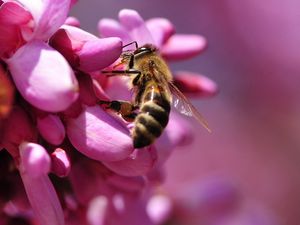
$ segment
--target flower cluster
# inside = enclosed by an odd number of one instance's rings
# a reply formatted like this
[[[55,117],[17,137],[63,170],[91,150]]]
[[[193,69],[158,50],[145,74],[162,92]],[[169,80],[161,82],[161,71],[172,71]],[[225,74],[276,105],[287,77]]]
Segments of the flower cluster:
[[[169,201],[148,204],[153,192],[152,187],[163,179],[162,165],[175,147],[189,144],[193,135],[186,121],[175,113],[171,113],[170,121],[163,134],[154,145],[141,149],[134,149],[130,135],[132,124],[128,124],[116,115],[109,113],[98,104],[99,100],[122,99],[129,97],[130,93],[122,78],[106,78],[100,71],[116,62],[121,54],[123,45],[135,41],[140,45],[147,43],[155,44],[163,57],[167,60],[177,60],[189,58],[201,53],[206,43],[203,37],[196,35],[185,35],[175,34],[173,25],[167,19],[157,18],[145,21],[134,10],[122,10],[119,15],[119,22],[105,18],[98,23],[101,39],[81,29],[79,21],[74,18],[66,18],[73,2],[69,0],[11,0],[0,2],[0,169],[0,195],[1,219],[4,224],[41,224],[45,225],[80,224],[124,224],[125,219],[127,224],[161,224],[167,217],[171,209]],[[199,97],[214,95],[217,87],[210,79],[187,72],[179,72],[174,81],[187,95]]]

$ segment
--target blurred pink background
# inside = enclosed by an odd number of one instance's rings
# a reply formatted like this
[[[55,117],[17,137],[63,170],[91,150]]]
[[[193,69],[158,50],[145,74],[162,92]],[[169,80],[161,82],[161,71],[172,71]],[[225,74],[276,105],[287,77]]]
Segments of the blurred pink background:
[[[79,0],[72,10],[72,15],[80,19],[82,28],[96,34],[98,20],[105,17],[116,18],[119,10],[123,8],[135,9],[146,19],[153,17],[165,17],[172,21],[178,33],[196,33],[205,36],[208,41],[208,47],[204,53],[198,57],[188,61],[171,65],[173,70],[188,70],[201,73],[216,81],[220,89],[220,94],[211,99],[195,102],[207,119],[214,133],[208,134],[199,126],[194,127],[197,137],[194,143],[190,149],[180,149],[172,155],[167,164],[167,178],[165,186],[170,192],[175,193],[183,191],[187,183],[196,182],[204,182],[211,177],[217,177],[233,184],[238,190],[243,199],[241,204],[256,204],[273,214],[277,224],[288,225],[300,225],[300,217],[300,87],[300,0],[288,0],[284,1],[238,0],[191,0],[187,1],[167,0],[136,1],[132,0]]]

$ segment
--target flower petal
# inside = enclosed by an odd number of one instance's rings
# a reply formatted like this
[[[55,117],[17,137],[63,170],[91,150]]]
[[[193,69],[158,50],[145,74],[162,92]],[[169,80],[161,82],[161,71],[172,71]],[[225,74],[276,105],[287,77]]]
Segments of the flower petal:
[[[161,48],[164,43],[175,33],[175,29],[172,23],[168,20],[164,18],[153,18],[146,21],[146,25],[150,32],[151,32],[153,39],[154,37],[155,44],[157,48]]]
[[[124,176],[139,176],[147,174],[154,166],[157,159],[157,154],[156,150],[153,145],[152,146],[141,149],[135,149],[135,151],[127,158],[123,160],[111,162],[102,162],[106,167],[118,174]]]
[[[121,24],[126,28],[129,33],[131,38],[133,41],[137,41],[139,46],[141,46],[145,44],[154,43],[155,43],[152,36],[145,23],[142,17],[134,10],[126,9],[124,9],[119,12],[119,19]]]
[[[69,62],[73,67],[77,67],[81,70],[86,72],[90,72],[100,70],[108,66],[118,59],[121,54],[122,50],[122,43],[120,39],[115,37],[107,38],[100,39],[93,35],[76,27],[64,25],[50,40],[50,44],[64,55]]]
[[[71,169],[71,163],[69,158],[67,154],[63,149],[59,148],[57,148],[51,155],[51,163],[52,167],[51,169],[56,175],[60,177],[67,177]]]
[[[81,72],[78,72],[77,75],[77,79],[79,83],[80,95],[79,97],[82,103],[89,106],[93,106],[97,104],[98,99],[95,94],[94,89],[94,85],[93,81],[89,75],[90,74],[85,74]]]
[[[25,171],[21,169],[20,173],[27,195],[30,203],[33,209],[35,215],[40,224],[47,225],[64,225],[64,218],[63,211],[56,193],[52,183],[47,175],[43,175],[37,178],[32,177]]]
[[[115,37],[110,37],[112,38],[108,38],[98,39],[94,41],[89,41],[84,44],[81,50],[77,53],[79,57],[80,61],[80,64],[79,69],[84,70],[82,71],[90,72],[103,69],[104,68],[110,65],[119,58],[122,52],[122,43],[120,39]]]
[[[176,34],[172,36],[171,36],[162,48],[161,53],[164,58],[168,60],[181,60],[190,58],[195,56],[202,52],[205,48],[206,46],[206,42],[205,38],[199,35],[190,35],[180,34]]]
[[[23,142],[19,147],[20,151],[20,155],[21,157],[23,168],[23,172],[27,173],[30,177],[35,178],[37,178],[48,173],[50,171],[50,167],[51,163],[50,157],[45,149],[40,145],[33,143]]]
[[[0,12],[0,34],[1,32],[0,39],[0,57],[10,57],[18,48],[24,44],[24,41],[21,34],[21,30],[32,20],[31,14],[27,11],[19,4],[15,2],[6,2],[1,5]]]
[[[69,12],[71,0],[34,0],[36,1],[28,0],[17,0],[22,4],[28,9],[32,15],[34,19],[35,24],[34,25],[34,33],[27,36],[23,37],[28,41],[32,39],[46,40],[50,38],[65,21]]]
[[[43,117],[38,117],[37,120],[37,127],[42,137],[48,142],[54,145],[58,145],[61,144],[65,136],[65,131],[63,123],[57,115],[49,114]]]
[[[128,131],[122,124],[105,112],[98,106],[94,106],[92,107],[88,107],[76,118],[67,120],[67,134],[73,146],[85,155],[93,159],[103,161],[113,161],[125,159],[133,150],[132,141]]]
[[[2,25],[2,23],[7,24],[12,24],[19,25],[19,26],[27,24],[32,18],[31,14],[23,7],[17,2],[5,2],[5,3],[1,5],[0,12],[0,20]]]
[[[176,72],[175,76],[174,77],[174,83],[186,96],[191,97],[208,97],[213,96],[218,93],[218,88],[215,82],[208,78],[199,74],[194,73],[190,72],[183,71],[179,72]]]
[[[14,107],[7,120],[5,124],[5,128],[3,134],[3,142],[2,144],[4,148],[8,150],[13,157],[19,157],[19,151],[18,149],[20,144],[25,141],[33,141],[33,142],[37,140],[37,133],[34,127],[32,122],[29,117],[23,109],[19,107]]]
[[[146,207],[147,213],[150,218],[153,222],[155,224],[164,224],[171,215],[172,209],[172,202],[170,198],[164,195],[153,195],[149,200]]]
[[[64,58],[56,51],[41,41],[32,41],[21,47],[10,59],[6,60],[15,83],[15,84],[22,95],[28,102],[40,109],[51,112],[56,112],[64,110],[74,102],[78,96],[78,85],[72,70]]]
[[[93,198],[89,204],[87,211],[87,220],[90,225],[106,225],[105,220],[109,204],[107,197],[103,196],[98,196],[94,198]]]
[[[71,26],[80,27],[80,21],[75,17],[70,16],[68,17],[67,18],[64,24],[67,25]]]
[[[98,26],[99,36],[102,37],[118,37],[122,39],[123,43],[125,43],[126,44],[131,42],[132,40],[127,31],[120,23],[115,20],[111,19],[102,19],[98,22]]]

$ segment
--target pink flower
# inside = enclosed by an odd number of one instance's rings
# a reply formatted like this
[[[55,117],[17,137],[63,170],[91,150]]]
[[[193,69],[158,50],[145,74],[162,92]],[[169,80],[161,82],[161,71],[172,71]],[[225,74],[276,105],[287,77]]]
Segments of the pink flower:
[[[171,47],[184,37],[174,35],[174,29],[170,22],[164,19],[155,19],[144,22],[137,12],[130,10],[121,10],[120,15],[121,25],[116,22],[111,23],[121,29],[120,35],[111,34],[104,38],[99,38],[79,28],[79,21],[67,17],[70,6],[74,1],[67,0],[59,1],[38,1],[20,0],[20,1],[0,1],[0,31],[4,34],[0,39],[0,80],[4,91],[0,93],[0,121],[0,151],[5,152],[2,147],[13,157],[9,159],[9,166],[19,173],[12,182],[14,186],[22,182],[25,190],[20,194],[20,198],[13,191],[6,201],[0,198],[0,205],[3,209],[4,219],[7,223],[18,217],[30,224],[56,225],[71,224],[116,225],[125,223],[151,225],[164,223],[169,217],[172,210],[172,202],[167,198],[159,198],[153,190],[153,184],[160,182],[163,174],[162,167],[175,148],[186,146],[193,140],[193,134],[188,123],[172,110],[169,123],[164,132],[155,144],[141,149],[134,149],[130,130],[134,124],[125,121],[114,113],[107,112],[104,107],[99,105],[99,100],[108,100],[126,96],[131,100],[131,94],[122,78],[109,79],[98,72],[114,63],[121,55],[124,43],[135,39],[140,43],[155,43],[161,50],[163,57],[171,59],[189,58],[201,52],[205,43],[203,38],[196,36],[183,36],[191,43],[179,51]],[[187,73],[182,76],[180,85],[184,91],[200,96],[212,95],[216,89],[214,83],[204,78],[191,75],[192,83],[186,77],[191,74]],[[4,178],[0,173],[0,180],[12,176],[12,172],[6,169]],[[25,204],[20,204],[14,199],[29,199]],[[14,84],[16,96],[14,101],[13,94]],[[49,179],[49,173],[55,174]],[[9,75],[13,83],[9,82]]]
[[[70,0],[56,1],[35,1],[35,2],[23,0],[24,1],[12,1],[4,2],[0,7],[0,15],[1,19],[0,27],[3,39],[0,44],[0,57],[7,63],[13,79],[18,90],[27,101],[33,105],[46,111],[56,112],[66,109],[78,96],[78,85],[71,68],[63,57],[56,51],[45,43],[65,21],[70,7]]]
[[[174,60],[190,58],[202,52],[206,45],[206,40],[202,36],[196,35],[190,35],[174,34],[175,32],[174,26],[167,19],[161,18],[154,18],[145,22],[137,12],[133,10],[124,9],[120,11],[119,16],[120,23],[111,19],[104,19],[100,20],[98,26],[99,32],[102,37],[108,37],[113,36],[120,37],[124,43],[129,43],[133,41],[137,41],[139,46],[149,43],[153,44],[160,50],[163,57],[167,59],[174,59]]]

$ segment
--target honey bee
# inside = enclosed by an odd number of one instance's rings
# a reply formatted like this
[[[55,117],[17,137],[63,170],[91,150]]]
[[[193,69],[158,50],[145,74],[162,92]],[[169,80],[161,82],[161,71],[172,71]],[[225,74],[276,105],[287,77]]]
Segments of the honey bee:
[[[127,69],[123,70],[101,71],[109,76],[124,75],[130,77],[130,85],[134,94],[132,102],[122,101],[100,101],[100,103],[120,114],[125,120],[134,122],[134,126],[131,132],[134,148],[142,148],[151,144],[161,135],[169,120],[169,116],[172,104],[180,113],[193,117],[205,127],[210,132],[207,123],[203,117],[192,104],[184,95],[173,83],[173,78],[168,66],[154,45],[148,44],[138,47],[136,41],[125,46],[135,43],[137,50],[124,52],[121,57],[121,63],[125,63]]]

